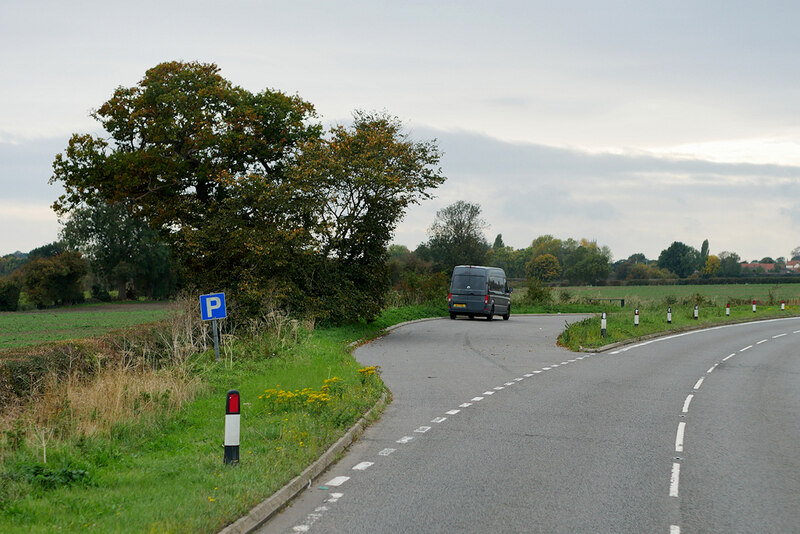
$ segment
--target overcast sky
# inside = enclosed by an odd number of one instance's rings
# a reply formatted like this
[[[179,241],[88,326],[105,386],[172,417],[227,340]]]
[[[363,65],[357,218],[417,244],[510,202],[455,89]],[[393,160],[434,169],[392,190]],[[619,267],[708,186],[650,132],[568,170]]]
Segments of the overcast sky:
[[[214,62],[230,82],[255,92],[267,87],[297,94],[314,104],[324,124],[347,121],[354,109],[385,110],[402,119],[413,139],[438,139],[447,181],[433,199],[409,210],[394,239],[412,249],[422,242],[437,210],[460,199],[481,204],[490,243],[499,232],[507,245],[524,248],[539,234],[592,239],[610,247],[616,260],[640,252],[653,259],[676,239],[698,248],[708,238],[712,254],[732,250],[748,260],[789,255],[800,243],[800,31],[800,3],[760,1],[513,2],[249,1],[148,1],[131,2],[3,0],[0,11],[0,254],[29,250],[57,239],[59,224],[49,207],[61,191],[48,183],[55,154],[63,150],[71,133],[101,133],[89,114],[111,96],[115,87],[136,85],[149,67],[170,60]]]

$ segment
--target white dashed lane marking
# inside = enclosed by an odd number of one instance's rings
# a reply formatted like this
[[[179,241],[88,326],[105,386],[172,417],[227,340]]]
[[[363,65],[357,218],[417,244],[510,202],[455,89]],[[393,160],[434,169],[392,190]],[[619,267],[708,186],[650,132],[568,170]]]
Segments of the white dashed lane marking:
[[[461,408],[466,408],[473,405],[469,402],[465,402],[458,406]]]
[[[686,423],[681,421],[678,426],[677,432],[676,436],[675,447],[676,452],[682,452],[683,450],[684,439],[684,435]]]
[[[755,344],[758,345],[759,345],[768,341],[767,339],[764,339],[759,341]]]
[[[356,470],[364,471],[373,465],[374,465],[374,462],[369,462],[365,461],[358,464],[351,469]]]
[[[704,380],[705,379],[701,377],[694,386],[693,388],[694,390],[698,390],[701,386]]]
[[[680,464],[676,462],[673,465],[671,475],[670,482],[669,497],[678,497],[679,486],[680,470]]]
[[[709,374],[714,371],[718,364],[714,364],[713,366],[708,369],[707,374]]]
[[[777,334],[779,335],[772,336],[772,339],[776,339],[788,335],[785,333],[781,333],[783,334]]]
[[[682,411],[682,413],[687,413],[689,409],[689,406],[692,400],[694,395],[693,394],[689,394],[685,400]]]
[[[386,448],[380,451],[379,451],[378,455],[383,456],[388,456],[394,452],[396,451],[396,449],[390,448]]]
[[[424,433],[431,429],[431,427],[427,426],[422,426],[414,430],[415,433]]]
[[[749,345],[749,346],[743,348],[738,352],[744,352],[748,350],[753,347],[753,345]]]
[[[436,423],[438,424],[443,422],[448,418],[444,417],[438,417],[431,420],[432,423]]]
[[[454,409],[446,412],[444,412],[448,415],[455,415],[461,412],[457,409]]]
[[[342,485],[345,482],[350,479],[350,477],[344,476],[338,476],[331,480],[326,483],[325,486],[333,487],[337,487]]]
[[[473,402],[478,402],[483,400],[485,398],[483,397],[475,397],[470,400]]]
[[[734,355],[735,357],[735,353],[733,353],[722,359],[723,363],[724,362],[733,357]]]

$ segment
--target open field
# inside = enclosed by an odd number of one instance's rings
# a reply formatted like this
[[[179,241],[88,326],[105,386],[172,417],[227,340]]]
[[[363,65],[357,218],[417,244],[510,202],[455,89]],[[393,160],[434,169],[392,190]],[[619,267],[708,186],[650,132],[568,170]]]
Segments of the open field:
[[[44,342],[91,337],[106,333],[112,330],[161,320],[167,317],[168,303],[114,303],[24,312],[0,312],[0,349],[26,346]]]

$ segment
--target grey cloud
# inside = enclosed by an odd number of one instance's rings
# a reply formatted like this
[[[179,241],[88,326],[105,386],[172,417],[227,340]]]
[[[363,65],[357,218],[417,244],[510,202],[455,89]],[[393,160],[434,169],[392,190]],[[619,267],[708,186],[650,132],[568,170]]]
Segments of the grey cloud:
[[[49,203],[53,201],[64,191],[60,185],[49,185],[49,180],[52,175],[52,163],[56,154],[64,150],[67,145],[67,138],[49,138],[40,140],[21,141],[17,143],[0,143],[0,189],[3,200],[15,200],[29,202],[43,201]]]

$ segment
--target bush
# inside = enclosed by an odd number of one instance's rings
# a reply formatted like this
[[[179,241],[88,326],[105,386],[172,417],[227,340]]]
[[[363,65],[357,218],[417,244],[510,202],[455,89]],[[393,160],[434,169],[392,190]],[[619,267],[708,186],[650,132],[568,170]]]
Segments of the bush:
[[[0,311],[16,311],[18,308],[20,293],[21,289],[19,285],[11,281],[0,279]]]
[[[534,278],[529,280],[527,288],[527,293],[523,301],[528,304],[548,304],[553,301],[552,288],[546,285],[539,280]]]
[[[91,289],[91,298],[98,301],[103,302],[111,302],[112,298],[108,290],[104,288],[98,284],[94,284]]]

